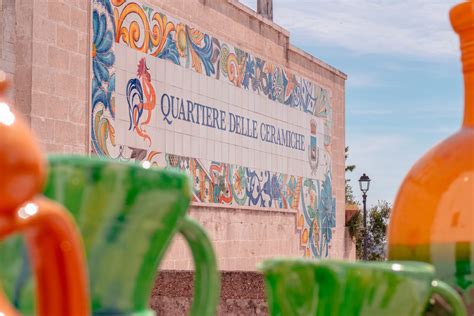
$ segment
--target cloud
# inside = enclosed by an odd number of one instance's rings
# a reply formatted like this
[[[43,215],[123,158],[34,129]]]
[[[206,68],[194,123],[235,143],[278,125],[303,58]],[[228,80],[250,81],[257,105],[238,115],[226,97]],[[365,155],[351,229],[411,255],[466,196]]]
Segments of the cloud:
[[[349,0],[274,0],[274,18],[277,23],[288,29],[291,33],[291,37],[299,42],[313,42],[324,45],[344,48],[356,54],[386,54],[424,59],[451,59],[458,54],[458,39],[451,29],[448,17],[449,8],[460,1],[458,0]],[[243,0],[241,2],[255,9],[256,0]]]
[[[377,87],[381,85],[381,81],[374,76],[374,75],[367,73],[358,73],[352,72],[348,77],[347,84],[349,87],[356,88],[368,88]]]
[[[349,175],[356,197],[361,200],[357,181],[364,171],[373,179],[370,190],[368,203],[373,206],[380,198],[392,202],[403,179],[413,165],[430,148],[456,130],[460,123],[462,101],[454,91],[461,88],[449,74],[460,74],[458,40],[450,25],[448,16],[449,8],[462,0],[274,0],[274,21],[291,32],[291,41],[317,55],[324,51],[325,55],[336,54],[334,59],[345,65],[343,69],[348,72],[346,111],[346,144],[350,146],[348,164],[355,164],[357,169]],[[240,0],[255,10],[257,0]]]
[[[386,116],[393,118],[400,117],[405,120],[414,120],[418,123],[411,127],[416,129],[423,125],[422,123],[426,121],[428,116],[431,120],[432,123],[434,119],[440,120],[453,119],[454,121],[457,119],[461,119],[462,114],[461,107],[454,104],[444,105],[446,106],[426,104],[418,102],[415,107],[410,107],[403,109],[403,111],[390,105],[366,102],[363,106],[357,103],[352,103],[346,107],[346,112],[349,117],[356,116]],[[459,122],[455,122],[457,128]],[[448,128],[452,131],[452,127],[445,127]]]
[[[356,168],[354,172],[346,174],[354,190],[356,198],[360,200],[360,192],[358,188],[358,180],[362,173],[366,173],[372,180],[369,195],[369,205],[373,205],[379,200],[386,200],[392,203],[405,176],[417,161],[430,149],[458,129],[454,126],[441,126],[437,128],[435,127],[430,131],[421,129],[417,130],[411,129],[398,132],[383,132],[375,133],[368,131],[360,130],[347,134],[346,145],[349,146],[349,157],[346,164],[355,164]],[[419,133],[427,133],[430,137],[421,137]]]

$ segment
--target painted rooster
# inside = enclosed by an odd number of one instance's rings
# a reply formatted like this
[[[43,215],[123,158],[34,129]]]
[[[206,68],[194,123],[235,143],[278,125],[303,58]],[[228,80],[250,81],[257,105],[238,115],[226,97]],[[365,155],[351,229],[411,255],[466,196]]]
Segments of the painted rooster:
[[[129,80],[126,90],[127,99],[129,110],[129,114],[130,124],[129,129],[134,131],[147,142],[150,147],[151,145],[151,139],[148,133],[146,131],[144,127],[150,123],[152,112],[156,105],[156,98],[155,91],[152,85],[149,69],[146,65],[146,59],[142,58],[138,63],[137,78]],[[144,110],[146,117],[142,117]]]

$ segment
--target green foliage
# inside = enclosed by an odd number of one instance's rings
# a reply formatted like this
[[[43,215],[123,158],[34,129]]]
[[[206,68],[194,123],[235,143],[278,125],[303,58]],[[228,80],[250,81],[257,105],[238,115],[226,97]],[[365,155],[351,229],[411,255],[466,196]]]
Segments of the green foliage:
[[[354,165],[346,165],[345,170],[347,172],[351,172],[355,170],[356,166]],[[347,162],[349,148],[347,145],[345,148],[345,158]]]
[[[368,210],[367,219],[367,227],[368,235],[367,239],[368,255],[368,260],[376,261],[385,260],[386,256],[386,236],[388,223],[392,206],[386,201],[379,201],[377,205]],[[359,259],[363,259],[364,222],[363,224],[363,210],[361,209],[350,219],[346,225],[350,235],[356,243],[356,257]],[[350,180],[346,178],[345,185],[345,200],[346,204],[355,204],[359,206],[361,205],[356,199],[352,188],[350,184]],[[353,165],[346,165],[345,170],[347,172],[353,172],[357,166]],[[345,158],[347,162],[349,147],[345,147]]]
[[[369,248],[370,250],[368,256],[369,260],[382,260],[386,259],[387,231],[388,224],[392,207],[387,201],[379,201],[377,205],[371,208],[369,212],[368,224],[369,230]]]
[[[346,226],[352,239],[356,241],[361,240],[363,236],[363,217],[361,216],[361,212],[360,210],[347,222]]]
[[[350,181],[351,180],[347,179],[345,181],[345,200],[346,204],[358,204],[358,203],[355,198],[352,187],[349,183]],[[345,170],[345,172],[352,172],[355,170],[356,166],[354,165],[346,165]],[[345,158],[347,162],[349,147],[345,147]]]
[[[381,261],[386,259],[387,229],[392,207],[387,201],[379,201],[378,204],[369,209],[367,215],[367,231],[368,229],[367,246],[368,260],[373,261]],[[359,260],[363,258],[363,242],[364,238],[363,217],[363,211],[361,210],[349,221],[348,225],[349,232],[356,244],[356,256]]]
[[[352,187],[349,183],[349,181],[350,180],[346,179],[345,186],[345,203],[348,204],[356,204],[358,205],[359,203],[355,198]]]

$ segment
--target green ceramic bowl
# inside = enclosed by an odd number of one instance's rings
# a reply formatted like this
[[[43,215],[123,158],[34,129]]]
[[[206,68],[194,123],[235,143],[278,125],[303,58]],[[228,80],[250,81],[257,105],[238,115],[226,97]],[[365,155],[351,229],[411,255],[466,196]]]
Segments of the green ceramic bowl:
[[[458,315],[465,315],[464,307],[460,298],[456,292],[445,283],[434,280],[434,268],[430,264],[415,262],[351,262],[327,260],[285,259],[275,259],[266,261],[258,267],[265,275],[268,304],[272,315],[281,315],[290,316],[294,315],[343,316],[371,315],[398,316],[422,315],[430,296],[434,293],[442,295],[452,306]]]

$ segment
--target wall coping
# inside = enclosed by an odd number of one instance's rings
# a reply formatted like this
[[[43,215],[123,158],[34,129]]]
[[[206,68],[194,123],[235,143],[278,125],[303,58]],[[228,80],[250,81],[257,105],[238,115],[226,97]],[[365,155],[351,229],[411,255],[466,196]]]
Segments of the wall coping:
[[[288,50],[293,52],[303,57],[313,63],[314,63],[331,72],[343,79],[347,81],[347,74],[323,61],[320,59],[305,51],[304,50],[290,44],[288,48]]]
[[[283,35],[284,36],[288,38],[290,37],[290,32],[272,21],[266,18],[265,18],[250,8],[236,0],[227,0],[228,3],[234,6],[244,12],[248,15],[256,19],[272,28]]]
[[[288,214],[297,214],[297,211],[292,209],[267,208],[262,207],[248,206],[225,205],[221,204],[209,203],[196,202],[192,202],[190,207],[201,208],[214,209],[218,210],[223,209],[229,209],[241,211],[265,212],[287,213]]]
[[[250,8],[236,0],[227,0],[228,3],[246,14],[250,17],[255,19],[271,28],[283,36],[287,38],[288,45],[284,48],[287,50],[287,61],[289,61],[289,56],[288,52],[292,52],[321,67],[327,70],[341,78],[347,81],[347,74],[323,61],[309,53],[293,45],[289,44],[290,40],[290,32],[272,21],[260,15],[256,12]]]

